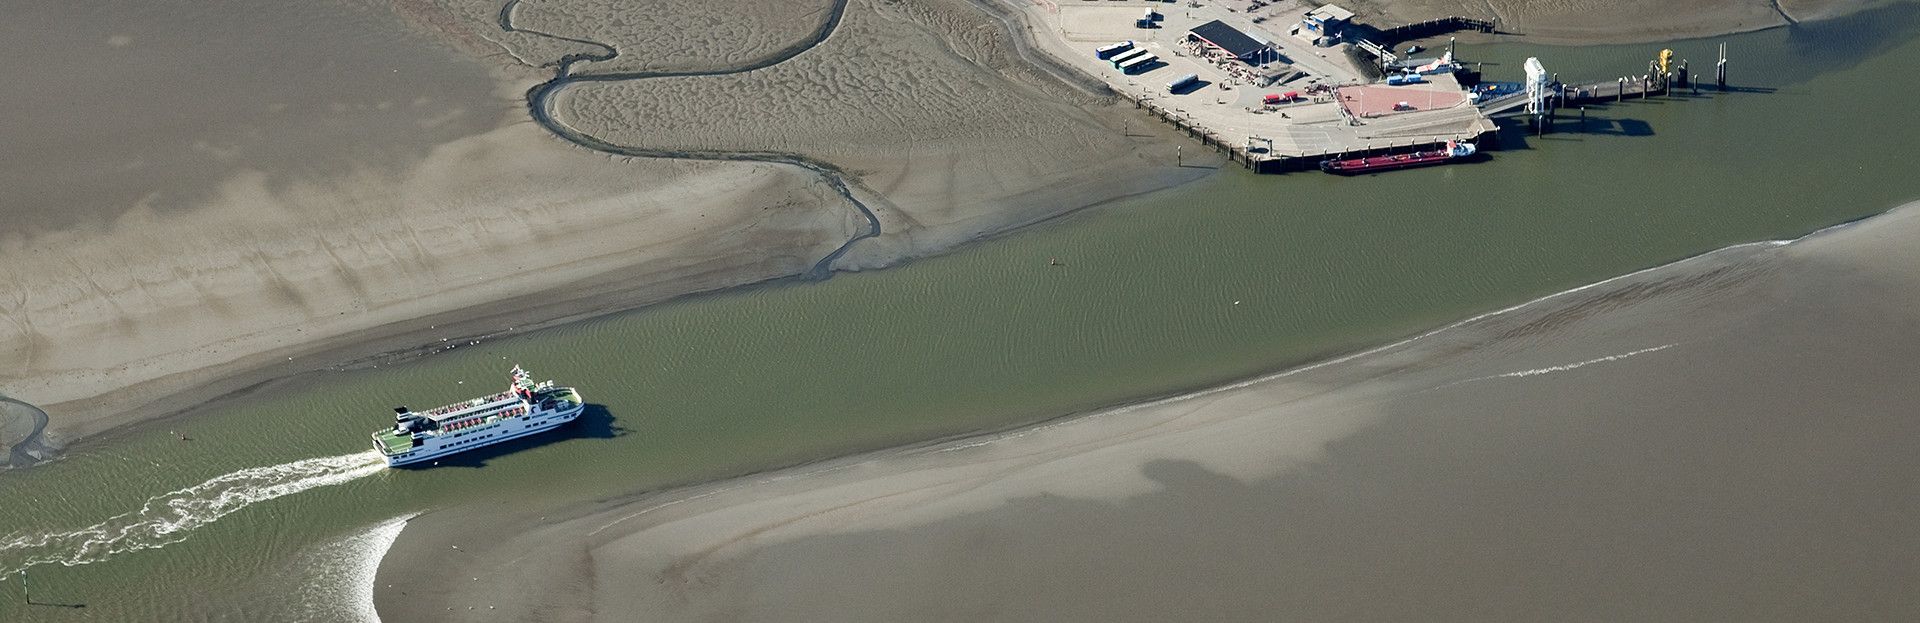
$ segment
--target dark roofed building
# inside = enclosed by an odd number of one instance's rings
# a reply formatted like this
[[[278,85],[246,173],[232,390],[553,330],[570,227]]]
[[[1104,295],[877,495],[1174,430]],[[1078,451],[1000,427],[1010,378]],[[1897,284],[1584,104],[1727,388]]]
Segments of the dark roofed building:
[[[1226,54],[1245,61],[1257,62],[1259,56],[1270,49],[1270,44],[1264,43],[1219,20],[1213,20],[1190,30],[1188,34],[1189,38],[1201,42]]]

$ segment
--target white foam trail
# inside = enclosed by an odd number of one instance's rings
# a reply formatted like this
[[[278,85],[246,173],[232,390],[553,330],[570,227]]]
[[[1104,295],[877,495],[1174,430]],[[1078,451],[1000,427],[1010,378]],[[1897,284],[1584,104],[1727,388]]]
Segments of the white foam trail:
[[[272,466],[249,468],[218,476],[205,482],[149,498],[141,509],[118,515],[83,529],[12,537],[0,545],[0,579],[36,565],[52,563],[73,566],[98,562],[119,554],[164,546],[184,540],[191,531],[253,504],[323,486],[341,484],[377,473],[385,468],[383,457],[371,450],[362,453],[301,460]]]
[[[373,600],[378,567],[391,547],[413,515],[406,515],[388,520],[371,528],[366,532],[342,542],[334,549],[353,559],[347,563],[344,592],[350,593],[344,603],[351,611],[347,618],[368,623],[381,623]]]
[[[1660,351],[1679,345],[1677,342],[1664,345],[1640,349],[1628,352],[1591,359],[1573,363],[1479,377],[1449,383],[1440,387],[1448,387],[1468,383],[1505,378],[1517,378],[1541,375],[1572,370],[1595,364],[1616,361],[1644,354]]]

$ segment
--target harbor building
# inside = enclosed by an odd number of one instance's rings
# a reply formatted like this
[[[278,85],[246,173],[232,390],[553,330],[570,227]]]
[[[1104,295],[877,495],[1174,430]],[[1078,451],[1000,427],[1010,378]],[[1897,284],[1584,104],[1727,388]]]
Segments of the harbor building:
[[[1329,47],[1341,42],[1342,32],[1354,17],[1354,12],[1329,3],[1306,13],[1298,24],[1289,29],[1294,36],[1308,41],[1318,47]]]
[[[1190,29],[1184,38],[1185,48],[1196,57],[1211,63],[1233,79],[1245,84],[1264,86],[1274,82],[1291,70],[1274,45],[1216,19]]]
[[[1234,59],[1253,65],[1257,65],[1272,61],[1274,47],[1217,19],[1189,29],[1187,40],[1197,48],[1203,56],[1212,60]]]

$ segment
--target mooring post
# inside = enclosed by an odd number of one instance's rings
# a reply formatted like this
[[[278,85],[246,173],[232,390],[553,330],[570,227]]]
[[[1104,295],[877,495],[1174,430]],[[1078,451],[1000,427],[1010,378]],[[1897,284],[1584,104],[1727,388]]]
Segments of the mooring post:
[[[1183,166],[1182,146],[1176,145],[1176,166],[1179,167]]]
[[[1728,62],[1726,52],[1726,44],[1722,43],[1719,48],[1719,59],[1716,66],[1716,82],[1719,91],[1726,91],[1727,73],[1727,68]]]
[[[1580,122],[1579,129],[1584,132],[1588,130],[1586,111],[1585,106],[1579,107],[1580,113]]]

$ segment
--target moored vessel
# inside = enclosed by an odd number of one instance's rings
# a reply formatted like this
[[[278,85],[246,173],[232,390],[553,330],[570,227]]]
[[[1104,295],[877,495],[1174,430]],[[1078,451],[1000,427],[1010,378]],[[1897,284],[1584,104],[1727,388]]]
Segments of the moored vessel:
[[[1444,148],[1409,153],[1347,159],[1331,159],[1320,162],[1320,166],[1323,171],[1338,174],[1357,174],[1442,164],[1474,155],[1477,151],[1473,144],[1454,141],[1449,141]]]
[[[499,393],[439,407],[423,412],[415,412],[404,406],[395,407],[395,426],[372,434],[373,445],[385,458],[389,466],[409,465],[524,437],[555,428],[577,419],[584,410],[584,402],[575,388],[555,386],[552,380],[535,383],[524,369],[514,366],[508,389]]]

